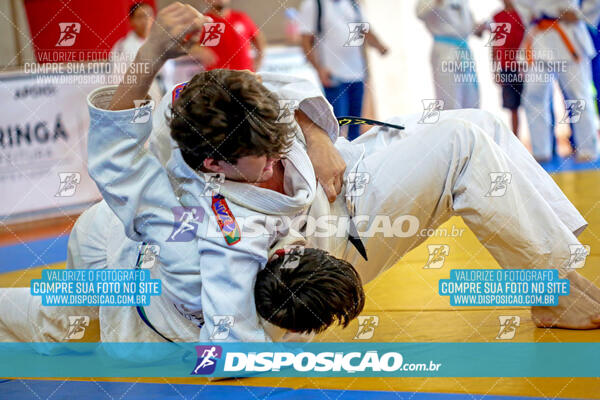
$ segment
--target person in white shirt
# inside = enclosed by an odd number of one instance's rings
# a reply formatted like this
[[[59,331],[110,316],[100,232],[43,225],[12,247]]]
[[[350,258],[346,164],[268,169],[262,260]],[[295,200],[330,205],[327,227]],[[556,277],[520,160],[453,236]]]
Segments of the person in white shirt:
[[[431,61],[436,99],[443,100],[443,109],[480,108],[480,98],[474,58],[468,45],[468,38],[475,29],[475,23],[470,9],[468,0],[419,0],[416,9],[417,17],[422,20],[428,30],[432,35],[434,41],[431,54]]]
[[[316,70],[323,86],[326,98],[333,107],[336,116],[361,116],[367,67],[363,44],[365,41],[374,47],[383,55],[389,50],[381,42],[367,23],[356,1],[352,0],[304,0],[301,5],[298,19],[301,33],[303,50],[308,60]],[[352,140],[359,136],[359,126],[350,126],[348,132],[348,139]]]

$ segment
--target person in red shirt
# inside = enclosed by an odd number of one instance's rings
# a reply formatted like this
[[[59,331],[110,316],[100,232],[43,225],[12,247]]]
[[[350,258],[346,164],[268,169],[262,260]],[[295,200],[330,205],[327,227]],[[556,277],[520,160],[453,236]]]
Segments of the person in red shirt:
[[[496,73],[496,82],[502,86],[502,106],[511,111],[512,128],[513,132],[518,135],[519,120],[518,111],[521,104],[521,99],[524,87],[523,76],[518,65],[517,56],[522,41],[525,33],[524,25],[514,7],[512,0],[503,0],[504,8],[492,17],[493,23],[486,27],[491,31],[489,43],[492,47],[493,69]]]
[[[208,0],[209,8],[204,15],[211,17],[218,26],[206,25],[198,46],[192,50],[192,54],[203,63],[206,70],[218,69],[247,70],[256,71],[260,66],[266,44],[266,40],[256,25],[247,14],[230,8],[230,0]],[[253,59],[252,50],[253,45],[256,55]]]

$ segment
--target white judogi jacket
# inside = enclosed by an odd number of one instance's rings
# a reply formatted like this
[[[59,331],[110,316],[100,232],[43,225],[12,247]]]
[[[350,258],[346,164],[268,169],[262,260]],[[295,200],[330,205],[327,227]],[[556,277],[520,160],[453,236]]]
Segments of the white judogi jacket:
[[[564,10],[569,9],[580,10],[582,19],[576,23],[556,22],[564,31],[578,53],[582,57],[592,57],[596,54],[594,46],[585,23],[596,26],[600,18],[600,0],[583,0],[580,9],[578,0],[514,0],[514,6],[527,28],[526,38],[532,34],[532,51],[536,60],[548,61],[571,60],[572,56],[556,31],[552,29],[542,32],[536,32],[535,25],[536,21],[543,18],[559,18]]]
[[[275,230],[261,219],[257,222],[266,234],[245,237],[242,229],[240,242],[229,245],[221,233],[212,205],[212,197],[203,196],[205,183],[202,177],[188,167],[172,140],[170,150],[160,144],[168,133],[163,111],[168,109],[171,93],[167,95],[155,113],[158,131],[152,145],[157,157],[143,147],[153,128],[152,120],[142,123],[132,123],[136,110],[106,111],[116,87],[105,87],[93,91],[88,98],[91,119],[88,145],[89,171],[110,207],[124,225],[127,236],[136,241],[160,245],[159,264],[152,269],[153,278],[162,279],[163,301],[152,300],[152,305],[145,308],[148,319],[167,337],[177,338],[180,325],[191,322],[201,327],[199,341],[208,341],[214,329],[213,315],[233,315],[235,319],[228,341],[268,341],[257,317],[253,292],[256,275],[267,262],[269,248],[288,233],[284,225]],[[220,190],[234,218],[246,219],[260,213],[272,216],[293,216],[308,212],[318,215],[333,213],[321,188],[317,186],[313,168],[304,147],[302,133],[298,126],[296,139],[285,161],[284,188],[288,196],[251,185],[225,181]],[[263,78],[265,85],[284,99],[299,99],[299,107],[335,140],[338,134],[338,126],[329,105],[318,90],[307,81],[267,73]],[[174,219],[172,207],[199,207],[197,239],[189,242],[168,241],[173,231]],[[330,249],[343,247],[321,242],[319,248]],[[341,197],[332,207],[344,208]],[[165,168],[158,159],[167,160]]]
[[[470,10],[468,0],[443,0],[441,7],[436,4],[437,0],[420,0],[417,4],[416,11],[417,17],[423,21],[426,27],[433,36],[446,36],[466,39],[472,34],[474,27],[474,20]]]

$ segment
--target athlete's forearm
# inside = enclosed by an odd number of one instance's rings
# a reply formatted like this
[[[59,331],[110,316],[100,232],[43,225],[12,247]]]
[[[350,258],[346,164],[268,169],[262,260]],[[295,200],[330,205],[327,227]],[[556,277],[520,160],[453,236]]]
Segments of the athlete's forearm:
[[[165,60],[157,56],[150,46],[145,44],[140,49],[114,95],[109,108],[111,110],[121,110],[135,107],[134,100],[142,100],[146,98],[151,85],[154,79],[164,64]]]
[[[341,190],[343,182],[343,174],[346,168],[346,164],[336,148],[334,146],[328,134],[307,116],[304,112],[297,110],[295,114],[295,118],[303,133],[307,144],[307,153],[312,162],[315,174],[323,188],[330,202],[333,202]]]
[[[186,5],[176,2],[160,10],[155,21],[152,26],[147,39],[138,52],[134,61],[117,90],[110,105],[109,109],[114,111],[134,108],[133,100],[142,100],[146,99],[147,94],[154,78],[166,60],[186,54],[191,46],[196,43],[204,22],[211,21],[189,5]]]
[[[313,121],[301,110],[296,110],[295,114],[295,118],[302,131],[307,142],[314,140],[315,136],[320,135],[324,135],[328,137],[328,134],[322,129]]]

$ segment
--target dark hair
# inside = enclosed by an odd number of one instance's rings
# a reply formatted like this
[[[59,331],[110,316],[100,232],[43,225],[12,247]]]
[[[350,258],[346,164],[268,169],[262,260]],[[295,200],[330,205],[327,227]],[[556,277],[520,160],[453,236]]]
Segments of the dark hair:
[[[300,333],[320,333],[337,321],[341,325],[345,327],[360,314],[364,306],[365,296],[359,275],[350,263],[334,257],[321,249],[306,248],[295,262],[299,264],[294,268],[285,268],[289,260],[282,256],[271,262],[257,275],[255,287],[255,301],[258,314],[264,319],[281,328]]]
[[[144,5],[151,6],[147,3],[143,2],[136,2],[129,8],[128,17],[131,18],[132,18],[137,9]]]
[[[283,156],[291,145],[294,135],[293,124],[277,121],[279,115],[279,103],[277,97],[259,82],[256,76],[248,72],[218,69],[200,73],[194,76],[182,91],[179,98],[172,104],[170,122],[171,135],[178,144],[185,162],[193,169],[200,170],[203,162],[207,157],[235,164],[240,157],[249,156]]]

